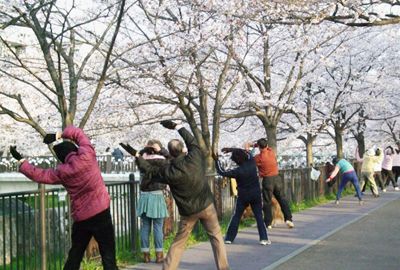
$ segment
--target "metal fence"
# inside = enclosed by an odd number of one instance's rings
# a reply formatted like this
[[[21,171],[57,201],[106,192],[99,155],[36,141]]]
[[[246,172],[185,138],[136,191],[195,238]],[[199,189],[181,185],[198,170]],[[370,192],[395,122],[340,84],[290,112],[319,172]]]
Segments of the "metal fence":
[[[14,193],[0,194],[0,269],[62,269],[66,256],[71,244],[71,218],[68,197],[64,189],[50,189],[46,190],[43,188],[37,191]],[[134,252],[140,249],[138,238],[140,228],[135,209],[139,193],[139,184],[134,178],[134,174],[130,174],[130,181],[106,184],[111,198],[111,204],[110,208],[115,229],[116,246],[117,252]],[[323,169],[321,175],[317,181],[310,180],[310,169],[281,170],[287,200],[294,202],[300,202],[306,199],[313,199],[333,191],[324,184],[325,177]],[[234,207],[235,199],[232,195],[231,184],[229,179],[219,177],[210,174],[207,179],[214,194],[216,208],[220,218],[230,215]],[[179,220],[179,215],[173,203],[170,221],[173,229]]]
[[[36,191],[0,194],[0,244],[0,269],[62,269],[66,257],[71,244],[71,227],[72,223],[68,197],[64,189],[41,189]],[[135,202],[135,182],[116,182],[107,185],[111,200],[110,208],[114,226],[117,252],[132,251],[134,235],[131,228],[135,227],[136,218],[132,219],[132,208]]]

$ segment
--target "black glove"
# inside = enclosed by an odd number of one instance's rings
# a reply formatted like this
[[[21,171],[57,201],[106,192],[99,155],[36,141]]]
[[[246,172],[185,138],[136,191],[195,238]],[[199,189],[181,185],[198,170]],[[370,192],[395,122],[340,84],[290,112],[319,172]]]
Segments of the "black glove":
[[[177,124],[170,120],[164,120],[160,122],[161,125],[168,129],[176,129],[174,128],[178,125]]]
[[[136,156],[137,150],[136,150],[133,148],[128,144],[126,144],[120,143],[119,145],[130,154],[133,156]]]
[[[10,146],[10,152],[13,157],[17,160],[19,161],[23,158],[21,154],[16,150],[16,146]]]
[[[55,140],[56,142],[56,134],[54,133],[49,133],[47,134],[46,134],[43,140],[43,143],[48,144],[50,144],[54,142]]]

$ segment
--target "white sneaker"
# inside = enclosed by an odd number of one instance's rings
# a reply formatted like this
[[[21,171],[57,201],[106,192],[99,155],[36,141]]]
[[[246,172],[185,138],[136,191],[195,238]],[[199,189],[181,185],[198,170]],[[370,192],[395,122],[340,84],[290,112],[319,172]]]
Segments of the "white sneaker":
[[[384,192],[384,193],[388,191],[385,189],[383,189],[382,192]]]
[[[294,223],[292,221],[288,220],[287,219],[286,223],[289,228],[294,228]]]
[[[272,226],[270,225],[266,227],[268,228],[266,229],[272,229]]]
[[[337,205],[339,205],[339,200],[336,200],[335,203]]]
[[[271,245],[271,241],[269,240],[261,240],[260,243],[260,245],[265,245],[263,246],[267,245]]]
[[[225,244],[232,244],[232,241],[226,240],[225,239]]]
[[[399,191],[400,190],[399,187],[395,187],[394,190]]]
[[[364,203],[363,200],[359,200],[359,204],[361,207]]]

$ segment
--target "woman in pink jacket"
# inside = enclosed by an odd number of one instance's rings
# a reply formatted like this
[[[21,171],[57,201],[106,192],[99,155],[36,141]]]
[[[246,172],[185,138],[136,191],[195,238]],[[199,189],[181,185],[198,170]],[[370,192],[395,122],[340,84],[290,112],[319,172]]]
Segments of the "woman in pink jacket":
[[[82,130],[71,125],[66,128],[62,134],[47,134],[44,139],[44,143],[51,144],[61,138],[62,142],[53,146],[54,151],[61,163],[54,169],[44,169],[33,166],[18,153],[15,146],[10,146],[10,152],[14,158],[18,160],[20,164],[19,171],[32,180],[39,183],[48,184],[60,184],[64,186],[70,196],[71,202],[71,212],[74,222],[72,228],[72,245],[63,269],[70,270],[78,270],[86,248],[92,236],[97,240],[102,258],[102,262],[104,269],[111,270],[117,269],[115,255],[115,244],[114,231],[110,211],[110,198],[102,177],[96,158],[96,153],[88,138]]]

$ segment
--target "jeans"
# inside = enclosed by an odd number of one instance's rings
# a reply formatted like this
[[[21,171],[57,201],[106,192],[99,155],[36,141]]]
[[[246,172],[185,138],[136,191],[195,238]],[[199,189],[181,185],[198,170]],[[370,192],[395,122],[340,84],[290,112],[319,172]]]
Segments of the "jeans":
[[[185,244],[190,235],[190,234],[198,220],[200,220],[208,235],[212,248],[217,270],[228,270],[229,268],[226,251],[220,228],[216,211],[214,205],[210,204],[208,207],[196,214],[188,216],[181,216],[177,233],[166,257],[163,262],[162,270],[173,270],[177,269],[183,252],[185,249]]]
[[[283,181],[279,175],[275,176],[268,176],[263,178],[262,183],[263,205],[264,217],[264,221],[266,226],[270,226],[272,222],[272,196],[274,196],[279,203],[283,212],[285,221],[292,221],[292,216],[290,208],[288,203],[283,193],[282,182]]]
[[[234,213],[229,224],[225,239],[226,240],[233,242],[237,234],[241,217],[246,207],[250,204],[252,210],[256,219],[259,235],[259,240],[268,240],[267,231],[265,225],[263,221],[262,212],[262,203],[261,196],[260,192],[253,194],[248,194],[242,196],[240,193],[237,199]]]
[[[115,253],[115,242],[114,229],[109,208],[104,211],[86,220],[73,223],[72,230],[72,245],[66,262],[64,266],[64,270],[79,270],[82,259],[86,248],[92,236],[95,238],[98,243],[104,270],[114,270],[118,269],[116,264]]]
[[[344,188],[349,181],[352,183],[356,190],[357,198],[358,196],[359,200],[362,200],[360,187],[358,179],[356,174],[355,171],[350,171],[352,172],[347,172],[342,175],[342,177],[336,197],[337,200],[339,200],[341,196],[341,194]]]
[[[163,250],[163,224],[164,218],[151,218],[147,217],[144,213],[141,216],[141,251],[144,252],[149,252],[149,241],[151,229],[151,228],[153,224],[153,233],[155,249],[156,252],[162,252]]]

